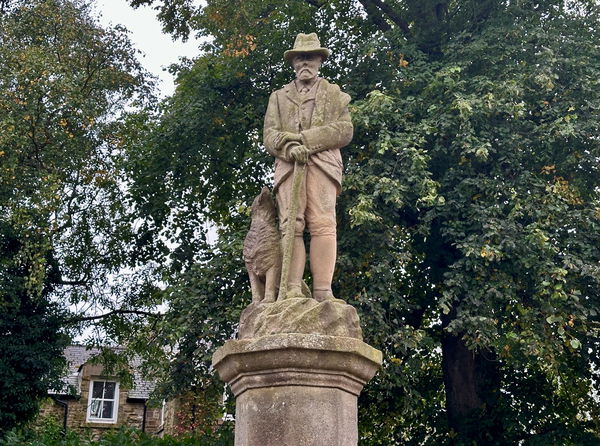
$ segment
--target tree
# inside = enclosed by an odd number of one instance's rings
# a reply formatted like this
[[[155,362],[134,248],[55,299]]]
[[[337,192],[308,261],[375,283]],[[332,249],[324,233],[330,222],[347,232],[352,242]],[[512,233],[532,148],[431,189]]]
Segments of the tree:
[[[19,240],[11,236],[9,229],[3,227],[0,236],[1,257],[0,262],[0,414],[0,438],[8,431],[20,422],[31,419],[37,412],[39,399],[47,397],[48,388],[57,388],[62,384],[58,381],[65,366],[61,351],[66,345],[66,337],[61,332],[64,319],[58,308],[45,299],[49,290],[44,290],[41,296],[32,296],[24,282],[28,276],[27,265],[15,261],[14,257],[19,253]]]
[[[0,241],[2,248],[0,255],[0,336],[0,372],[2,379],[0,427],[2,431],[31,418],[37,409],[38,400],[62,373],[61,351],[68,337],[80,329],[87,317],[100,309],[125,311],[129,307],[139,311],[142,307],[140,293],[133,307],[119,270],[128,262],[131,252],[129,248],[130,218],[122,200],[125,181],[119,155],[124,139],[135,136],[135,114],[126,110],[142,98],[151,99],[151,81],[140,67],[124,29],[101,29],[90,14],[90,7],[83,3],[64,0],[3,2],[0,11]],[[116,332],[128,321],[124,318],[103,318],[102,322],[107,334]],[[121,290],[120,296],[110,290]]]
[[[262,118],[269,93],[290,78],[281,58],[298,31],[315,30],[334,55],[324,73],[354,97],[355,140],[344,152],[346,167],[345,189],[338,204],[339,258],[335,293],[359,308],[367,342],[385,351],[386,365],[361,398],[361,444],[480,444],[597,444],[600,421],[597,400],[599,364],[600,244],[599,43],[600,6],[589,1],[491,2],[345,0],[270,2],[212,0],[198,10],[188,8],[176,20],[163,13],[167,29],[192,30],[211,39],[198,59],[178,66],[178,90],[164,105],[163,114],[145,145],[129,155],[135,186],[132,197],[144,222],[137,237],[148,257],[164,255],[170,312],[156,328],[156,343],[179,347],[169,377],[181,387],[209,375],[210,352],[232,334],[241,310],[250,300],[240,252],[248,221],[248,205],[267,179],[272,161],[261,148]],[[209,220],[218,225],[219,239],[208,246],[200,227]],[[168,233],[175,250],[167,250],[158,235]]]

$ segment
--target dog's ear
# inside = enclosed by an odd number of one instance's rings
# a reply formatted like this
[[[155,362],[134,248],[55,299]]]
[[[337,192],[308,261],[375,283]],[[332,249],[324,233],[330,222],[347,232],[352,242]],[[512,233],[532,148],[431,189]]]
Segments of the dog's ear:
[[[271,199],[270,195],[270,191],[268,187],[267,188],[266,186],[262,188],[261,192],[258,197],[259,198],[259,202],[260,204],[264,204],[268,203]]]
[[[257,198],[257,204],[258,206],[262,206],[263,205],[265,200],[265,196],[263,192],[261,192]]]

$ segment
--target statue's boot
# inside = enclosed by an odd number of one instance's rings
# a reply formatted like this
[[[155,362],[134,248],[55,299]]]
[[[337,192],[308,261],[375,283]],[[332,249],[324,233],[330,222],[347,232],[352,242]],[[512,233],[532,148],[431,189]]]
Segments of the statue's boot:
[[[335,267],[337,246],[336,238],[336,234],[328,235],[314,235],[311,237],[310,256],[310,263],[313,280],[313,298],[320,302],[335,299],[331,287],[332,280]]]

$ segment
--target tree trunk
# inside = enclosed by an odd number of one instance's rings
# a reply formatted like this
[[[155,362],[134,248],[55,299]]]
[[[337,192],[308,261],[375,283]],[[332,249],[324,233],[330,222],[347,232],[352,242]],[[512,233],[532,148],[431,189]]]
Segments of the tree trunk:
[[[453,444],[486,445],[497,445],[502,444],[502,426],[495,412],[499,395],[499,372],[495,354],[491,351],[476,352],[468,349],[461,337],[446,333],[442,341],[442,366],[444,377],[446,400],[446,407],[449,425],[458,435],[454,437]]]

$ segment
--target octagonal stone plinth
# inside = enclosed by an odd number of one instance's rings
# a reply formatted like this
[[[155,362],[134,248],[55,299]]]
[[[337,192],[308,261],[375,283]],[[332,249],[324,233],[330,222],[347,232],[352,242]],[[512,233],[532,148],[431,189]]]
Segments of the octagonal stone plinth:
[[[358,441],[357,424],[357,398],[363,387],[374,375],[382,362],[382,353],[356,338],[308,334],[287,333],[262,337],[257,339],[230,340],[213,355],[213,365],[222,379],[229,384],[236,398],[235,446],[356,446]]]

